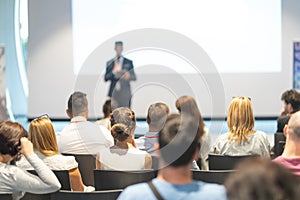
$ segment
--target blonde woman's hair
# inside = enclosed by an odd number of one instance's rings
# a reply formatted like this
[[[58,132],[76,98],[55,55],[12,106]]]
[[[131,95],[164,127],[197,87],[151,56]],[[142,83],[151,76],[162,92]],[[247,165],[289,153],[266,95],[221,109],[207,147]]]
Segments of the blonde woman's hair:
[[[34,120],[30,123],[29,132],[30,139],[33,144],[33,146],[34,150],[38,151],[44,155],[47,156],[52,156],[58,154],[59,154],[58,149],[58,147],[55,132],[53,126],[50,119],[46,118],[42,118]]]
[[[233,98],[229,107],[227,119],[227,123],[229,128],[229,133],[228,137],[229,141],[230,141],[234,140],[240,144],[245,141],[248,142],[248,134],[249,134],[253,132],[254,124],[254,116],[251,102],[250,98],[241,96]]]

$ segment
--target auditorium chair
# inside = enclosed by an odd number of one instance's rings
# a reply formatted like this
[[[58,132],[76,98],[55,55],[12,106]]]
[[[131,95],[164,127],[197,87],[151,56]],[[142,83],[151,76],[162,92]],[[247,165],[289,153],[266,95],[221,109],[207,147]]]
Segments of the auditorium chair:
[[[54,173],[61,184],[61,189],[63,190],[67,190],[71,191],[71,188],[69,176],[69,171],[67,170],[53,170]],[[23,200],[50,200],[51,198],[51,194],[38,194],[26,193],[22,199]],[[32,174],[37,175],[36,171],[32,170],[28,170],[28,172]]]
[[[56,176],[60,183],[62,187],[61,186],[61,190],[71,190],[70,180],[69,175],[69,171],[67,170],[52,170],[53,172]],[[37,175],[36,171],[34,170],[27,170],[28,172],[32,174]]]
[[[123,191],[121,190],[108,190],[104,191],[86,192],[74,192],[62,190],[61,191],[51,194],[51,199],[49,200],[99,200],[104,199],[113,200],[117,199],[120,194]]]
[[[151,156],[152,160],[152,169],[154,170],[158,170],[159,166],[159,158],[156,156]]]
[[[148,170],[128,171],[124,171],[104,170],[100,170],[96,169],[98,170],[94,170],[94,174],[95,186],[96,191],[103,190],[123,189],[130,185],[137,184],[135,183],[147,182],[151,180],[157,176],[157,171],[153,170]]]
[[[234,172],[236,170],[212,170],[208,171],[200,170],[192,170],[193,174],[193,180],[201,181],[209,183],[224,184],[225,181],[230,173]]]
[[[12,194],[0,194],[0,199],[3,200],[12,200]]]
[[[278,132],[274,134],[274,156],[275,158],[281,155],[283,152],[286,141],[286,138],[282,132]]]
[[[219,155],[213,154],[209,154],[208,158],[209,166],[209,170],[233,170],[238,163],[246,159],[248,159],[258,157],[258,155],[254,155],[236,156]]]
[[[63,155],[68,156],[74,156],[76,161],[78,162],[78,168],[81,174],[82,179],[84,184],[88,186],[94,186],[94,180],[93,171],[96,167],[96,155],[88,154],[67,154],[63,153]]]

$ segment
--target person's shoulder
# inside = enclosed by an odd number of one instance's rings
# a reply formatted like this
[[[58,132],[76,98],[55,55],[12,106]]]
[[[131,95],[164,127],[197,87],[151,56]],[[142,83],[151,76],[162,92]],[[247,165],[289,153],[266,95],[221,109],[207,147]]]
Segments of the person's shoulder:
[[[106,62],[107,65],[109,65],[114,62],[114,58],[111,59]]]
[[[285,161],[284,157],[283,156],[279,156],[274,159],[272,161],[276,163],[281,163]]]
[[[129,151],[130,152],[133,154],[140,155],[145,155],[145,156],[149,154],[145,151],[141,150],[138,148],[130,148]]]
[[[227,143],[228,139],[229,132],[225,133],[224,133],[218,136],[217,141],[219,142],[226,141]]]
[[[267,138],[267,134],[265,132],[258,130],[254,132],[256,133],[252,134],[256,137],[262,138],[266,139]]]
[[[18,167],[23,169],[26,170],[33,170],[33,167],[31,165],[23,155],[22,155],[20,160],[16,162],[16,166],[18,166]]]
[[[43,160],[47,166],[53,170],[70,170],[78,167],[78,163],[76,161],[74,156],[66,156],[59,154],[51,156],[49,156],[44,158]]]
[[[18,176],[21,174],[25,174],[26,172],[25,170],[14,165],[6,165],[4,166],[0,166],[1,174],[1,178],[6,178],[8,180],[18,180]]]
[[[227,199],[226,194],[226,190],[224,186],[222,185],[210,183],[206,183],[201,181],[196,181],[196,182],[199,186],[198,194],[196,194],[202,197],[202,198],[211,199]]]
[[[140,148],[144,149],[145,141],[145,136],[141,136],[143,137],[140,137],[136,139],[134,139],[135,142],[138,148],[138,149],[142,149]]]
[[[98,130],[100,132],[105,135],[110,135],[111,137],[111,133],[105,126],[96,124],[95,122],[94,125]]]
[[[139,183],[141,184],[136,184],[128,187],[122,192],[118,199],[119,200],[139,200],[141,199],[146,200],[152,200],[156,199],[152,192],[151,191],[147,183]]]
[[[90,121],[86,121],[84,125],[85,128],[88,129],[94,129],[94,131],[102,132],[106,132],[108,131],[107,128],[102,125],[100,125],[96,123]]]
[[[131,62],[132,64],[132,60],[131,60],[127,58],[123,57],[124,58],[123,62]]]
[[[56,132],[56,135],[59,136],[64,136],[69,133],[72,133],[72,131],[71,131],[73,128],[74,127],[72,123],[68,123],[70,124],[65,125],[61,131]]]
[[[300,157],[297,157],[289,158],[281,156],[280,156],[276,157],[276,158],[271,161],[273,161],[277,163],[282,163],[280,164],[289,163],[293,163],[295,166],[297,163],[297,166],[300,162]]]

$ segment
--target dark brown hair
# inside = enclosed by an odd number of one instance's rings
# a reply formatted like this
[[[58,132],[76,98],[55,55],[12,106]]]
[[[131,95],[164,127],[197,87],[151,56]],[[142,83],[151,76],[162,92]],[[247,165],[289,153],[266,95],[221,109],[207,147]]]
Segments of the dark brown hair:
[[[204,124],[203,119],[201,115],[200,111],[194,98],[190,96],[181,96],[176,100],[175,105],[178,110],[183,117],[183,118],[187,117],[191,117],[192,118],[196,121],[199,121],[199,130],[200,136],[201,138],[204,134]]]
[[[107,99],[103,105],[102,110],[105,118],[110,116],[110,115],[112,111],[112,104],[111,106],[112,101],[109,99],[108,101]]]
[[[136,122],[135,113],[130,109],[126,107],[122,107],[115,109],[111,114],[111,127],[112,125],[111,133],[114,138],[119,141],[124,141],[130,136],[131,136],[132,131],[134,130],[136,126]]]
[[[20,139],[23,137],[28,137],[28,133],[27,132],[19,123],[8,121],[4,121],[0,123],[0,153],[3,155],[7,154],[13,157],[17,155],[19,153],[20,147]],[[15,158],[18,159],[20,158]]]
[[[255,158],[243,162],[236,167],[237,171],[231,174],[227,179],[225,186],[227,190],[228,199],[231,200],[264,200],[268,199],[277,200],[294,200],[299,199],[300,194],[299,191],[299,178],[292,174],[289,170],[278,164],[273,162],[268,159],[264,158]]]
[[[158,139],[160,148],[160,154],[163,161],[168,165],[175,167],[183,166],[188,164],[191,162],[195,152],[200,149],[200,129],[198,128],[199,124],[191,117],[187,117],[183,118],[182,115],[176,114],[169,115],[163,128],[159,133]]]
[[[282,94],[281,99],[283,101],[287,104],[291,104],[291,105],[293,109],[293,113],[298,111],[299,109],[300,111],[300,93],[298,92],[294,89],[291,89],[286,91]]]

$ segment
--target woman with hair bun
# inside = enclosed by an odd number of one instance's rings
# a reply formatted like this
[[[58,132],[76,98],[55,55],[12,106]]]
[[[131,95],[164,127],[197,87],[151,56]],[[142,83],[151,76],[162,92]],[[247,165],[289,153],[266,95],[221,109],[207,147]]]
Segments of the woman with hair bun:
[[[136,120],[134,112],[128,108],[124,107],[121,107],[114,110],[111,115],[111,133],[115,140],[115,145],[109,148],[105,148],[101,150],[97,155],[97,160],[96,165],[97,169],[110,170],[136,170],[151,169],[152,163],[151,156],[147,152],[137,149],[134,140],[134,133],[136,126]]]

